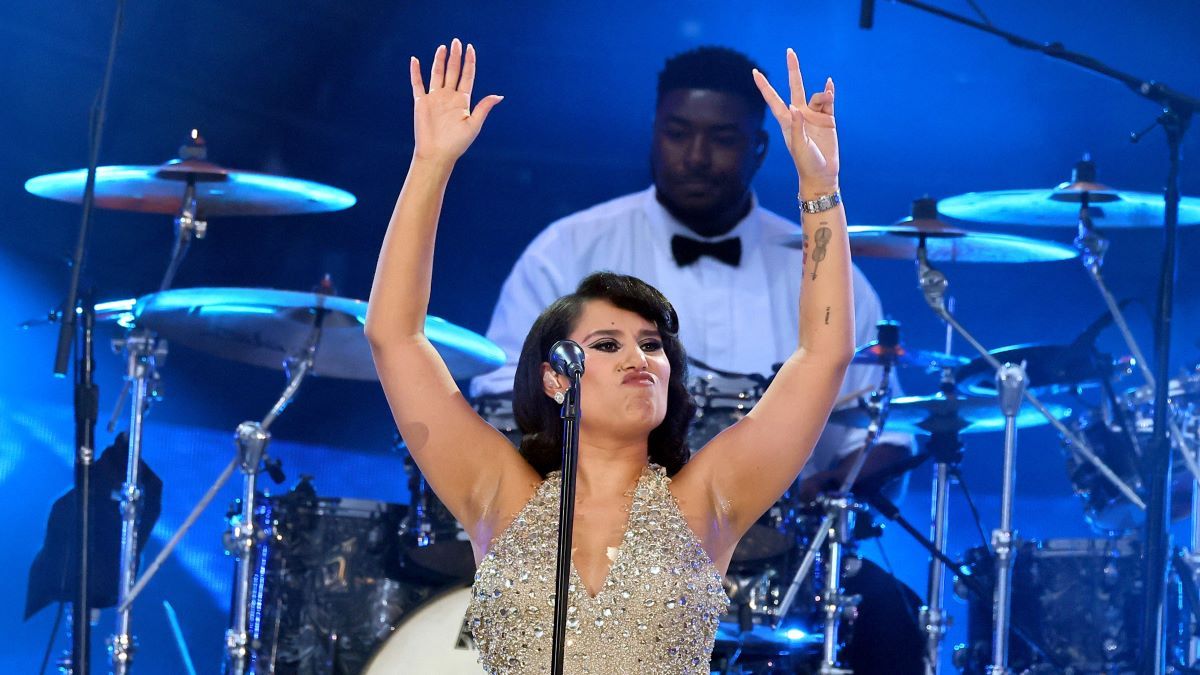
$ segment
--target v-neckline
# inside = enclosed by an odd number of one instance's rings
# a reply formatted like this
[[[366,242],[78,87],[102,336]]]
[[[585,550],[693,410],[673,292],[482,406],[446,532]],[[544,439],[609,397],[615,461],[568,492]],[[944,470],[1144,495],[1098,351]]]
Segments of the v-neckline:
[[[602,595],[610,585],[610,580],[618,562],[623,556],[633,523],[634,512],[643,483],[649,467],[644,467],[639,475],[632,491],[626,523],[616,550],[609,562],[608,568],[602,578],[597,592],[593,595],[582,578],[575,563],[573,549],[570,562],[570,573],[573,581],[583,591],[581,595],[589,601],[594,601]],[[607,559],[607,547],[604,555]]]

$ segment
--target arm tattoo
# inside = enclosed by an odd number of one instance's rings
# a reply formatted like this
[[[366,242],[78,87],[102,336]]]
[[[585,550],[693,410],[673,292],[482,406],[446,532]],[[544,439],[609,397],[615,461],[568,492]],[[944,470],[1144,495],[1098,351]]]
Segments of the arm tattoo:
[[[825,325],[829,325],[830,323],[831,309],[830,305],[825,308],[825,314],[824,321]]]
[[[822,225],[815,233],[815,246],[812,258],[814,265],[811,273],[810,280],[815,280],[817,276],[817,270],[821,261],[826,257],[827,248],[832,236],[831,228]]]

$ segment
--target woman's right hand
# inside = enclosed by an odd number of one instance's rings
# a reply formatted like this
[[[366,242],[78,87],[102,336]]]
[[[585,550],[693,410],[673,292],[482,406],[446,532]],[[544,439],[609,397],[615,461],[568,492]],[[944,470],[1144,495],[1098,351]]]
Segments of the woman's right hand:
[[[504,98],[496,95],[485,96],[471,111],[471,96],[476,70],[476,57],[473,45],[467,45],[464,53],[462,43],[455,37],[449,49],[444,45],[439,46],[433,58],[428,89],[422,78],[419,61],[415,56],[410,59],[410,76],[414,101],[414,158],[452,164],[462,155],[478,135],[489,111]]]

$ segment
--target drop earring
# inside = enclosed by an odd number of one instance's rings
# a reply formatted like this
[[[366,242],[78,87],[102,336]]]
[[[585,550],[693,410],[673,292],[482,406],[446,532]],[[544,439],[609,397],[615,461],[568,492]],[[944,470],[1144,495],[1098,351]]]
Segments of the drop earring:
[[[565,399],[565,393],[562,391],[557,391],[554,395],[555,402],[561,405]]]

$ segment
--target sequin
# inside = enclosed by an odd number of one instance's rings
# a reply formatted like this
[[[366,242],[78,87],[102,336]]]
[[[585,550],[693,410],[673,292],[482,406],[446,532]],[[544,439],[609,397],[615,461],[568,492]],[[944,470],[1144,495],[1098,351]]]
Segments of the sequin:
[[[564,672],[574,675],[653,672],[709,675],[708,665],[720,616],[727,611],[728,602],[719,574],[681,515],[668,486],[670,480],[661,467],[651,466],[644,471],[634,491],[628,527],[603,585],[595,598],[589,596],[573,565],[568,593],[568,639]],[[557,538],[559,475],[556,471],[546,479],[510,526],[497,539],[477,569],[468,617],[484,669],[490,675],[545,674],[549,669],[552,646],[553,586]]]

